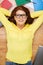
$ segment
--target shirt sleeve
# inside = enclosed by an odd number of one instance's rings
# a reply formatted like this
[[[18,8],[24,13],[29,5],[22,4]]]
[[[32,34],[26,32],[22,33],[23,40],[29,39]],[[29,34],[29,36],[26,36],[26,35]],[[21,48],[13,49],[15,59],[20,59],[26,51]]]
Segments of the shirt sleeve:
[[[8,28],[11,27],[11,24],[10,22],[5,15],[7,15],[8,16],[8,11],[4,9],[4,11],[2,11],[0,10],[0,20],[1,22],[5,26],[5,28]],[[5,12],[4,12],[5,11]],[[6,14],[7,13],[7,14]]]
[[[39,11],[41,12],[37,12],[37,15],[35,12],[33,16],[36,17],[38,17],[33,23],[31,26],[31,29],[34,34],[36,30],[40,27],[43,22],[43,11]]]
[[[4,15],[9,16],[10,16],[11,12],[8,10],[4,8],[0,7],[0,10]]]
[[[32,19],[33,18],[41,16],[43,14],[43,10],[39,10],[41,11],[36,11],[32,13],[31,14]]]

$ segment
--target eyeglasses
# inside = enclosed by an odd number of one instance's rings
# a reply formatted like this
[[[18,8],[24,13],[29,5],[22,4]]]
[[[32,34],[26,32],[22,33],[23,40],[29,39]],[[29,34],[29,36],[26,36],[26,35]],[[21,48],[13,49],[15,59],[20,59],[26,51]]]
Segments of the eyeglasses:
[[[19,17],[26,18],[27,15],[25,14],[16,14],[16,16],[15,14],[16,18],[21,18]]]

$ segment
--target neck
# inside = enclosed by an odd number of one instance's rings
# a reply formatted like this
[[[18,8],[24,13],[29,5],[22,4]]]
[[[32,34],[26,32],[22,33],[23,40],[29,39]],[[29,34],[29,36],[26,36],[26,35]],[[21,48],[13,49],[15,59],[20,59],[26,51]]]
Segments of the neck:
[[[21,25],[17,24],[17,27],[21,29],[24,29],[22,28],[26,25]]]

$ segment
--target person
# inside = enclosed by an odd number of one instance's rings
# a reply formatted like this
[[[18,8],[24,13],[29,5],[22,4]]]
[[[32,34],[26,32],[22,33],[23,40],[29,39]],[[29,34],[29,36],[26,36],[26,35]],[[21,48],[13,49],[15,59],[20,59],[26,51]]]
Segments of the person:
[[[36,31],[40,26],[43,22],[43,13],[42,15],[43,11],[38,11],[37,13],[37,11],[32,13],[31,15],[30,12],[26,7],[22,6],[19,6],[15,8],[14,9],[11,14],[10,14],[8,10],[4,9],[3,11],[3,8],[0,8],[0,20],[1,22],[4,26],[6,30],[7,41],[7,45],[8,51],[7,49],[6,58],[10,61],[6,61],[6,65],[32,65],[32,59],[31,61],[32,55],[32,44],[34,36],[34,35]],[[7,20],[6,16],[9,16]],[[36,17],[37,19],[34,21],[34,20]]]

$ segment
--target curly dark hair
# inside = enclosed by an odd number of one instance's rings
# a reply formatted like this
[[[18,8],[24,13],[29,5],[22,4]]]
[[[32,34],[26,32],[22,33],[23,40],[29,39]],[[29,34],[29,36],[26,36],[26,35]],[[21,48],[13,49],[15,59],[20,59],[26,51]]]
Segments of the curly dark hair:
[[[26,23],[31,24],[32,24],[34,19],[35,18],[31,18],[30,13],[30,12],[26,7],[22,6],[18,6],[14,8],[12,12],[10,17],[8,19],[9,21],[14,23],[15,25],[16,23],[16,21],[14,19],[14,15],[16,15],[16,12],[19,10],[21,10],[25,12],[28,17],[25,24],[28,24]]]

